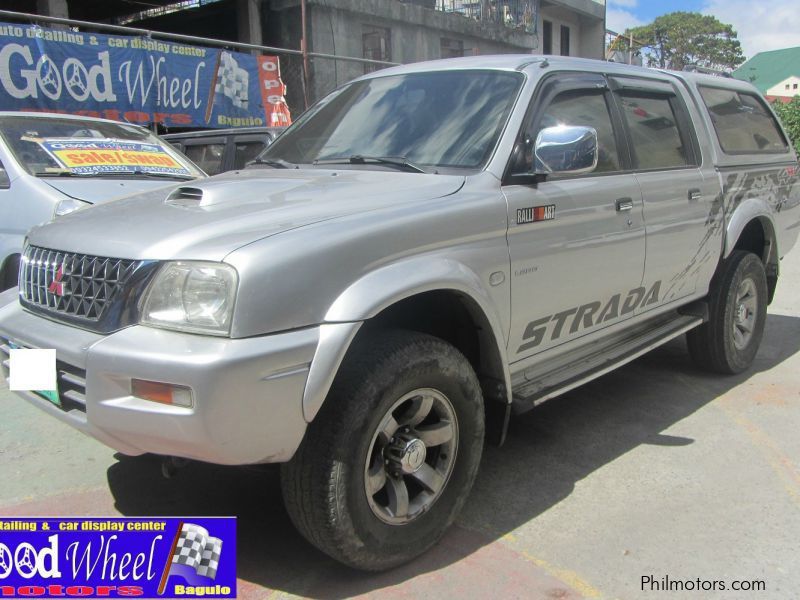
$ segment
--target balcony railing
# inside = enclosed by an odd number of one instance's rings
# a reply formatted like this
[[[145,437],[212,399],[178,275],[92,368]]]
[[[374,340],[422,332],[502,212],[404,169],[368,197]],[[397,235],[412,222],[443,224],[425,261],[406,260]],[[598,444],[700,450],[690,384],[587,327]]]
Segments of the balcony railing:
[[[428,0],[410,0],[416,4],[426,5],[440,11],[460,14],[469,18],[501,24],[511,28],[523,30],[529,33],[535,33],[537,25],[537,12],[541,3],[540,0]]]

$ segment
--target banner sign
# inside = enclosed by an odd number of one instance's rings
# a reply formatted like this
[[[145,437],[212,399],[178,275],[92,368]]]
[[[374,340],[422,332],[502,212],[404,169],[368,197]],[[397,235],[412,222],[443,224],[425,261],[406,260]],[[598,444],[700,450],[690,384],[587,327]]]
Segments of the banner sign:
[[[192,597],[236,598],[236,521],[234,517],[210,518],[76,518],[18,518],[0,521],[0,598],[5,597],[165,598]]]
[[[30,110],[77,114],[142,124],[159,123],[169,127],[200,127],[217,128],[288,125],[292,120],[285,99],[286,89],[280,78],[279,58],[274,56],[258,56],[225,50],[185,45],[133,36],[106,35],[0,22],[0,110]]]
[[[92,175],[102,173],[134,173],[138,172],[177,175],[192,175],[188,169],[173,158],[159,145],[111,139],[72,139],[44,138],[39,141],[39,145],[60,165],[71,172],[83,175]]]

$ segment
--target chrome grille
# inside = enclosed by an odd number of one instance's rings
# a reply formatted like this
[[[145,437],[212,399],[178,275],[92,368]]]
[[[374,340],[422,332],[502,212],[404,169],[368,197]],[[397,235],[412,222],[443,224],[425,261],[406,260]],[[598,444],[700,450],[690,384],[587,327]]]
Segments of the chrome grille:
[[[93,321],[100,320],[107,306],[111,304],[140,263],[136,261],[63,252],[29,245],[24,251],[20,273],[20,295],[25,302],[48,311]]]

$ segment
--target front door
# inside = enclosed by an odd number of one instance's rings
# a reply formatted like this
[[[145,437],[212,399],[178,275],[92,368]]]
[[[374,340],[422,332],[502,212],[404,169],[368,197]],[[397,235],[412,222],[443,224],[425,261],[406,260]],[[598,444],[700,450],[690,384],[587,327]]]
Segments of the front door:
[[[612,117],[612,100],[604,78],[598,75],[556,74],[536,95],[514,164],[503,188],[509,211],[509,244],[511,265],[512,319],[509,354],[512,361],[519,360],[631,317],[639,306],[647,301],[646,290],[641,288],[645,254],[645,240],[641,192],[635,176],[627,170],[629,160],[617,119]],[[539,178],[533,183],[514,183],[531,171],[533,141],[542,128],[559,125],[589,126],[598,133],[599,161],[596,169],[588,175]]]

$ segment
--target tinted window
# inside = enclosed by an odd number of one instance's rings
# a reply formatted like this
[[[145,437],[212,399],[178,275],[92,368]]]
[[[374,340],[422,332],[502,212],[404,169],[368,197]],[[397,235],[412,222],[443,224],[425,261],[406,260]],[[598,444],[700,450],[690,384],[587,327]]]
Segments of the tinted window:
[[[658,169],[678,167],[688,165],[690,152],[680,131],[677,119],[669,97],[662,97],[626,94],[620,97],[620,103],[631,137],[637,166],[641,169]]]
[[[570,56],[570,27],[562,25],[560,29],[560,43],[561,55],[566,56]]]
[[[313,164],[315,160],[345,159],[357,155],[365,157],[402,157],[418,165],[436,167],[477,168],[487,160],[497,141],[522,83],[522,74],[497,71],[452,70],[376,77],[352,83],[321,101],[271,144],[262,155],[265,159],[280,159],[296,164]]]
[[[258,141],[239,141],[235,143],[234,169],[240,169],[244,167],[246,163],[254,159],[265,147],[265,143]]]
[[[775,119],[762,100],[755,95],[728,90],[700,86],[700,92],[708,109],[722,149],[725,153],[734,154],[781,153],[788,152],[788,145]]]
[[[548,55],[552,54],[552,33],[553,25],[551,21],[544,20],[543,23],[542,50],[543,54]]]
[[[531,141],[535,141],[540,129],[562,125],[591,127],[597,130],[599,158],[595,172],[611,172],[620,170],[620,162],[611,119],[604,94],[594,90],[569,91],[558,95],[545,109],[534,129],[528,136]],[[526,153],[523,164],[519,165],[518,172],[528,172],[532,164],[532,146]]]
[[[184,149],[184,153],[205,172],[210,175],[219,174],[222,170],[222,161],[224,150],[224,144],[220,143],[216,144],[193,144],[187,145]]]

